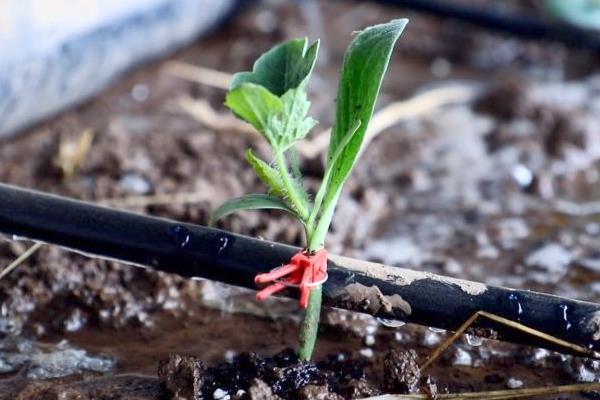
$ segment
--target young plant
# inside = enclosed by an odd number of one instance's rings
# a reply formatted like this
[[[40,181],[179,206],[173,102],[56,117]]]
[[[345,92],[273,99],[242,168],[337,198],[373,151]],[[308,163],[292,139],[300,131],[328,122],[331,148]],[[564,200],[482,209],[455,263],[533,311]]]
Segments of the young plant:
[[[257,283],[272,283],[256,295],[260,300],[289,286],[299,287],[301,305],[306,311],[300,334],[298,354],[301,359],[310,360],[315,344],[320,314],[322,293],[321,285],[326,279],[327,252],[324,248],[325,239],[343,186],[356,162],[394,46],[407,23],[407,19],[397,19],[384,24],[369,27],[357,34],[346,51],[339,84],[335,120],[332,128],[324,175],[313,201],[303,186],[294,144],[304,138],[317,123],[308,113],[310,103],[307,98],[306,87],[316,62],[319,41],[309,44],[307,39],[294,39],[276,46],[258,58],[251,71],[234,74],[225,103],[238,117],[254,126],[268,142],[272,150],[273,159],[271,163],[260,159],[249,149],[246,154],[246,159],[269,190],[268,194],[250,194],[226,202],[213,213],[211,220],[214,221],[239,210],[260,209],[275,209],[287,212],[303,224],[306,236],[306,249],[294,256],[288,264],[256,278]]]

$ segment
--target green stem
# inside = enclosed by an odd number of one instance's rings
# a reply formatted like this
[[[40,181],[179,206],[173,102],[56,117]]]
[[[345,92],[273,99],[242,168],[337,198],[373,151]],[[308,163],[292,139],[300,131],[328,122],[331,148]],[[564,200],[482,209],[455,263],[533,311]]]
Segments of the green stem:
[[[322,213],[317,221],[309,221],[307,228],[309,248],[314,249],[320,249],[324,247],[325,238],[329,230],[335,209],[335,206],[339,197],[339,190],[333,197],[332,199],[326,200],[322,209]]]
[[[288,199],[291,204],[296,210],[304,222],[308,218],[309,212],[304,205],[301,199],[298,198],[292,181],[287,167],[287,163],[285,159],[284,155],[282,151],[277,148],[274,153],[279,174],[282,180],[284,185],[287,192]]]
[[[324,247],[325,238],[328,232],[339,195],[341,187],[334,193],[328,193],[332,170],[332,165],[335,165],[352,136],[360,126],[361,122],[357,121],[352,128],[351,132],[338,147],[336,151],[328,162],[325,173],[312,210],[305,225],[309,251],[318,251]],[[315,345],[318,332],[322,299],[322,285],[318,285],[311,292],[309,299],[309,303],[305,313],[305,316],[300,328],[298,355],[300,359],[307,361],[311,359]],[[323,209],[321,213],[321,205],[323,205]]]
[[[335,207],[341,186],[337,194],[335,194],[333,202],[329,202],[317,225],[315,226],[316,220],[320,213],[322,204],[327,195],[330,188],[330,180],[333,168],[342,155],[346,147],[349,143],[355,133],[361,125],[361,121],[357,120],[343,140],[337,147],[330,159],[328,159],[325,169],[325,172],[306,225],[309,232],[319,234],[324,239],[329,227],[333,213],[332,206]],[[323,244],[317,244],[315,245],[320,248]],[[321,232],[323,230],[326,232]]]
[[[311,292],[307,309],[300,329],[299,340],[298,356],[301,360],[310,361],[315,345],[318,331],[320,316],[322,297],[322,285],[317,285]]]
[[[301,360],[309,361],[311,359],[317,337],[320,318],[322,299],[322,284],[313,288],[309,297],[309,302],[300,328],[299,339],[299,347],[297,352],[298,356]],[[326,231],[318,235],[312,232],[308,246],[308,251],[317,251],[322,249]]]

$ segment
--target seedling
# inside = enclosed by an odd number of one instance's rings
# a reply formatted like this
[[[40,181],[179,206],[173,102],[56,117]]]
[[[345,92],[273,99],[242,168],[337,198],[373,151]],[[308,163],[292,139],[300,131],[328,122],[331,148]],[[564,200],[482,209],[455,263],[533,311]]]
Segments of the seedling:
[[[249,194],[226,202],[213,213],[211,220],[214,221],[239,210],[260,209],[275,209],[287,212],[303,224],[306,238],[306,248],[294,256],[287,265],[256,277],[256,282],[271,284],[257,294],[259,300],[290,286],[297,286],[300,291],[300,304],[306,311],[300,334],[299,358],[309,360],[315,344],[320,314],[322,293],[321,285],[327,278],[327,253],[324,247],[325,240],[342,188],[358,158],[394,45],[407,23],[407,19],[398,19],[387,23],[366,28],[355,36],[345,54],[338,91],[335,120],[332,128],[324,175],[319,189],[312,199],[304,187],[295,148],[296,143],[306,137],[318,122],[308,115],[310,104],[307,98],[306,88],[317,59],[319,41],[309,44],[307,39],[294,39],[276,46],[257,59],[251,72],[241,72],[234,75],[224,104],[238,117],[251,124],[269,142],[273,157],[272,162],[265,162],[248,149],[245,157],[258,176],[269,188],[268,194]]]

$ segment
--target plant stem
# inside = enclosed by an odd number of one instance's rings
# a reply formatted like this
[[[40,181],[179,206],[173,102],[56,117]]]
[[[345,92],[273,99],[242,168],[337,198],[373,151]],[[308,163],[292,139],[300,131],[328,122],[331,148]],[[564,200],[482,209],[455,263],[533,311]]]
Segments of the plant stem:
[[[308,361],[311,359],[315,345],[319,326],[322,297],[322,285],[317,285],[311,292],[307,309],[300,329],[299,340],[298,356],[301,360]]]
[[[361,126],[361,122],[359,119],[351,129],[344,139],[338,146],[333,155],[328,159],[321,185],[315,198],[314,204],[306,224],[307,228],[310,232],[322,230],[328,231],[333,213],[332,205],[334,208],[339,194],[335,195],[333,203],[329,201],[329,206],[325,207],[325,211],[321,217],[319,223],[315,228],[315,221],[321,212],[321,208],[323,201],[328,193],[330,182],[330,178],[333,171],[332,167],[342,155],[343,151],[346,147],[356,131]],[[322,235],[324,240],[325,234]]]
[[[281,178],[286,189],[289,201],[294,208],[295,208],[302,220],[307,220],[309,212],[304,205],[301,199],[298,199],[297,197],[295,188],[288,171],[287,164],[283,153],[280,149],[275,149],[274,153],[279,174]]]
[[[298,357],[302,360],[310,361],[315,345],[318,332],[320,317],[322,298],[322,285],[315,286],[310,294],[308,306],[305,312],[305,315],[300,328],[299,339]],[[324,239],[327,232],[313,232],[309,235],[308,251],[317,251],[323,248]]]
[[[329,230],[335,209],[335,206],[339,197],[340,190],[338,193],[334,195],[332,199],[326,200],[322,208],[322,212],[318,220],[309,220],[307,227],[309,234],[310,232],[309,248],[318,250],[324,247],[325,238]]]

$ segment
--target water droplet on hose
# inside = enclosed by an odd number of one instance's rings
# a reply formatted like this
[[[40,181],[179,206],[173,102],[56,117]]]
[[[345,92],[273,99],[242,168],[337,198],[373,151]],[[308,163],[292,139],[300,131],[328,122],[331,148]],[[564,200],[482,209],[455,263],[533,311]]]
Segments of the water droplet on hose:
[[[225,251],[229,243],[229,238],[225,236],[223,236],[218,239],[218,247],[217,254],[221,254],[224,250]]]
[[[508,295],[508,298],[512,305],[516,314],[516,318],[518,322],[522,319],[520,317],[523,313],[523,308],[518,295],[516,293],[512,293]]]
[[[566,330],[569,330],[572,326],[568,318],[568,305],[564,304],[560,304],[559,307],[562,311],[563,317],[564,322],[565,322],[564,326]]]
[[[383,325],[387,327],[394,328],[398,328],[403,326],[407,323],[406,322],[399,320],[384,319],[384,318],[377,317],[377,321]]]
[[[189,230],[182,226],[176,225],[171,229],[171,233],[173,237],[175,244],[180,248],[184,248],[189,244],[191,236]]]

